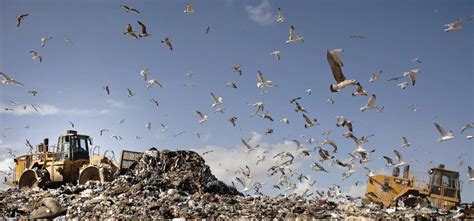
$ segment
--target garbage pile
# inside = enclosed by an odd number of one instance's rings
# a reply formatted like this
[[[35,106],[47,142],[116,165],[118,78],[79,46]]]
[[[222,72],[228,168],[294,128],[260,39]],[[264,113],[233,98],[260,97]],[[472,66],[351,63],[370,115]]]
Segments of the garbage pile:
[[[441,211],[434,208],[408,208],[402,207],[382,209],[375,205],[362,205],[350,197],[341,196],[337,202],[324,199],[293,194],[291,195],[265,196],[261,195],[245,196],[233,187],[228,186],[212,175],[210,169],[199,155],[192,151],[158,151],[153,149],[148,151],[124,173],[119,175],[111,182],[101,184],[95,181],[89,181],[83,185],[64,185],[57,189],[44,190],[37,188],[21,191],[15,188],[0,192],[0,218],[32,218],[67,219],[80,218],[103,219],[104,217],[118,219],[157,218],[229,219],[234,218],[256,219],[273,218],[281,219],[296,218],[311,218],[324,219],[329,218],[361,220],[368,218],[380,219],[391,218],[414,218],[418,217],[433,218],[437,217],[462,218],[462,212],[456,211]]]

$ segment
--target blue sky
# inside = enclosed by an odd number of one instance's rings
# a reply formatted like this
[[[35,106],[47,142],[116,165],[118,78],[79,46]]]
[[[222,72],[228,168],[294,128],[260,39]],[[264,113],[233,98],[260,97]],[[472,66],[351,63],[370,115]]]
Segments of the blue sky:
[[[219,149],[205,157],[212,169],[228,182],[234,176],[217,167],[215,162],[233,161],[235,167],[250,163],[253,156],[245,156],[239,139],[250,137],[254,131],[266,148],[295,148],[281,138],[289,137],[303,142],[311,136],[321,142],[325,137],[320,134],[325,130],[334,130],[330,137],[340,146],[336,158],[347,159],[347,153],[353,150],[355,144],[341,135],[346,129],[336,127],[335,115],[343,115],[353,122],[355,136],[375,134],[365,146],[376,149],[368,166],[381,172],[385,162],[379,159],[383,154],[394,158],[393,149],[400,150],[408,160],[419,160],[411,165],[415,171],[427,171],[430,160],[435,166],[442,162],[448,168],[460,171],[464,184],[462,198],[467,201],[474,201],[473,186],[466,181],[467,165],[473,161],[473,141],[465,139],[474,129],[460,134],[460,127],[474,121],[473,78],[473,22],[466,19],[474,14],[472,1],[448,1],[444,0],[420,1],[349,1],[344,0],[312,1],[257,1],[192,1],[196,13],[190,16],[183,13],[187,1],[0,1],[0,71],[7,73],[26,86],[0,85],[0,106],[10,107],[10,100],[40,106],[40,112],[15,110],[0,113],[0,127],[4,136],[1,145],[23,154],[25,138],[37,144],[46,136],[54,141],[70,127],[68,121],[75,122],[75,129],[94,138],[94,144],[106,149],[124,149],[143,150],[153,146],[163,149]],[[377,105],[386,107],[382,113],[358,110],[367,102],[368,97],[351,97],[352,88],[331,94],[329,87],[334,81],[326,59],[326,50],[343,48],[344,72],[347,78],[358,80],[370,94],[377,94]],[[311,157],[300,162],[297,168],[312,177],[321,188],[341,181],[340,175],[343,171],[333,165],[330,178],[309,169],[310,164],[320,158],[313,152]],[[387,80],[415,68],[420,69],[416,85],[403,90]],[[301,104],[321,125],[306,130],[300,113],[295,113],[289,99],[302,96]],[[129,23],[138,31],[137,19],[146,24],[151,37],[135,40],[121,34]],[[276,122],[270,122],[250,115],[255,109],[245,104],[262,101]],[[277,85],[262,96],[257,86],[257,69]],[[454,130],[456,138],[444,143],[437,143],[439,135],[434,126],[437,121],[447,130]],[[150,68],[150,79],[158,79],[164,86],[146,90],[146,83],[138,73],[144,68]],[[224,98],[224,114],[213,113],[210,91]],[[287,45],[289,25],[294,25],[298,34],[304,37],[304,43]],[[364,169],[359,166],[357,174],[342,183],[344,188],[350,190],[355,180],[366,181]],[[462,30],[458,32],[443,32],[443,25],[454,21],[462,18]],[[198,123],[197,110],[209,114],[209,122],[202,125]],[[140,14],[127,14],[120,7],[123,3],[140,10]],[[368,82],[370,74],[383,70],[382,78],[373,84]],[[29,13],[19,29],[15,25],[16,14]],[[171,52],[159,41],[169,36],[175,48]],[[283,23],[274,22],[278,6],[282,8],[285,18]],[[38,51],[43,57],[43,63],[31,60],[30,50]],[[413,144],[409,149],[400,149],[403,135]],[[43,49],[40,45],[40,37],[53,37]],[[280,49],[282,58],[279,62],[269,53]],[[232,66],[242,65],[242,77],[232,71]],[[233,127],[226,119],[237,115],[237,126]],[[167,124],[170,130],[161,134],[159,123]],[[236,82],[238,89],[226,88],[226,82]],[[469,153],[463,157],[464,166],[458,167],[460,153]],[[267,128],[274,128],[275,134],[262,136]],[[110,85],[111,94],[107,96],[101,88]],[[111,131],[99,137],[99,129],[107,128]],[[65,34],[72,40],[72,46],[63,42]],[[407,107],[415,103],[420,111],[414,112]],[[287,115],[290,126],[278,121]],[[119,142],[110,137],[115,134],[125,138]],[[152,97],[160,102],[158,109],[150,101]],[[38,96],[32,97],[27,90],[38,90]],[[127,98],[127,87],[137,94]],[[363,35],[365,39],[353,39],[350,35]],[[190,80],[184,74],[190,70],[194,73]],[[422,60],[421,65],[411,62],[416,57]],[[187,131],[179,137],[172,136],[178,131]],[[335,104],[327,104],[327,98],[334,98]],[[199,141],[194,135],[198,131],[203,135]],[[152,122],[152,128],[149,132],[144,125]],[[210,26],[209,35],[204,33],[205,26]],[[306,95],[305,90],[311,88],[312,95]],[[198,87],[190,87],[183,84],[193,84]],[[116,123],[125,118],[123,125]],[[309,150],[315,145],[305,145]]]

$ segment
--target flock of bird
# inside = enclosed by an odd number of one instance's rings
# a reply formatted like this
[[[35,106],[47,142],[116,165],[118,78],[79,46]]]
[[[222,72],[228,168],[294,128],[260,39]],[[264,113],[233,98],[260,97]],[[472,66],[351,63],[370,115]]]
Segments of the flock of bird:
[[[327,137],[321,142],[317,142],[313,137],[304,142],[315,147],[311,150],[306,148],[304,144],[296,139],[291,139],[301,157],[309,157],[313,151],[319,155],[319,159],[311,165],[311,169],[317,172],[327,173],[328,164],[342,167],[346,170],[342,175],[343,180],[348,178],[356,172],[357,164],[361,165],[367,172],[367,176],[375,175],[374,170],[365,166],[371,160],[370,156],[377,150],[364,147],[371,135],[357,137],[354,130],[355,126],[350,120],[343,116],[336,116],[335,126],[348,129],[341,135],[354,142],[354,150],[348,153],[349,160],[336,159],[334,155],[338,150],[338,144],[329,137],[333,130],[327,130],[322,134]],[[335,82],[329,85],[329,90],[334,93],[353,88],[352,96],[368,97],[367,101],[364,106],[360,107],[360,111],[364,112],[372,110],[382,112],[385,107],[376,105],[377,97],[375,93],[370,93],[364,89],[363,82],[353,79],[346,78],[343,71],[344,63],[342,57],[343,49],[339,48],[327,51],[326,59]],[[294,190],[297,185],[291,180],[294,176],[298,182],[309,181],[307,176],[302,173],[291,169],[296,157],[289,151],[281,152],[269,157],[266,150],[262,155],[257,156],[256,166],[269,158],[273,158],[277,162],[267,169],[269,176],[279,175],[278,182],[271,186],[276,189]],[[250,166],[246,165],[235,173],[235,181],[241,184],[244,192],[249,191],[253,188],[258,195],[264,183],[258,182],[252,183]],[[309,111],[302,106],[302,97],[297,97],[290,100],[289,104],[294,105],[294,111],[301,114],[305,129],[320,125],[318,121]],[[420,73],[420,69],[413,69],[387,80],[397,82],[397,86],[403,89],[415,86],[417,77]],[[141,32],[136,32],[131,24],[127,24],[123,35],[134,40],[138,40],[151,36],[143,22],[137,21]],[[251,117],[258,116],[264,120],[275,121],[262,100],[254,103],[248,103],[249,107],[256,108]],[[404,158],[398,149],[393,150],[396,161],[389,156],[382,156],[380,160],[386,160],[386,167],[396,168],[410,164]],[[210,92],[210,105],[216,113],[224,114],[224,101],[223,97]],[[144,68],[139,73],[146,83],[146,90],[156,87],[164,87],[158,79],[150,79],[150,73],[148,68]],[[262,70],[257,70],[257,88],[279,87],[272,81],[267,79]],[[440,134],[438,141],[444,142],[455,138],[454,131],[447,131],[438,123],[434,121],[434,126]],[[286,44],[303,44],[303,36],[297,34],[295,26],[291,25],[289,29],[289,35]],[[247,139],[241,138],[245,152],[249,154],[257,150],[261,145],[251,143],[252,138]],[[21,82],[1,71],[2,84],[24,86]],[[445,25],[444,32],[461,31],[461,20],[459,19],[454,22]],[[197,123],[204,124],[209,121],[209,115],[202,111],[196,110]],[[328,196],[340,196],[341,192],[339,185],[333,185],[327,193]],[[16,16],[16,25],[19,29],[22,23],[30,14],[22,13]],[[412,145],[407,137],[402,137],[400,146],[401,150],[412,147]],[[142,13],[138,9],[125,5],[119,5],[126,13]],[[38,51],[30,51],[32,59],[38,62],[43,62],[43,57]],[[285,19],[282,9],[278,7],[275,22],[283,23]],[[382,71],[371,75],[368,82],[374,83],[382,79]],[[169,50],[173,50],[173,45],[170,37],[165,37],[161,41]],[[185,5],[184,14],[191,15],[195,12],[191,3]],[[40,37],[41,47],[45,47],[54,37]],[[227,120],[232,126],[237,126],[239,117],[235,116],[229,116]],[[461,134],[470,129],[474,128],[474,121],[463,126],[460,131]],[[242,72],[242,65],[235,65],[231,70],[241,76]],[[110,85],[104,85],[103,90],[106,95],[112,94]],[[277,50],[270,53],[279,61],[281,58],[281,52]],[[474,173],[468,165],[468,174],[470,182],[474,180]],[[32,108],[36,111],[40,111],[34,104],[24,105],[23,109]],[[287,116],[278,121],[287,125],[291,122]],[[239,88],[235,82],[229,82],[226,86],[230,88]],[[102,128],[99,133],[101,137],[110,131],[106,128]],[[128,97],[133,97],[135,94],[130,88],[126,88]],[[161,122],[160,126],[163,133],[168,130],[168,126]],[[161,104],[153,98],[149,101],[158,108]],[[122,140],[121,136],[112,133],[111,139]],[[147,122],[144,127],[149,131],[153,126],[151,122]],[[420,109],[413,104],[408,107],[414,112]],[[28,90],[29,95],[36,96],[38,92],[34,90]],[[65,36],[64,41],[68,44],[73,44],[69,37]],[[14,111],[13,107],[1,107],[5,111]],[[275,131],[269,127],[264,134],[271,134]],[[187,131],[178,131],[174,134],[175,138]],[[414,58],[413,63],[418,64],[423,62],[418,58]],[[210,26],[204,28],[205,35],[209,33]],[[365,36],[353,35],[350,38],[365,38]],[[187,71],[186,76],[191,79],[192,71]],[[330,97],[327,102],[332,105],[335,101]],[[210,154],[214,150],[210,150],[202,153],[203,155]],[[315,191],[321,198],[325,193]],[[311,95],[311,89],[306,89],[306,94]],[[26,139],[27,147],[34,148]],[[11,101],[11,105],[16,106],[18,102]],[[473,135],[468,135],[466,139],[473,139]],[[122,119],[118,123],[123,124],[126,119]],[[200,133],[196,131],[196,137],[200,138]],[[75,126],[73,122],[69,121],[72,128]],[[333,151],[324,149],[329,146]],[[312,182],[309,186],[313,186],[316,182]],[[360,180],[355,184],[360,186]],[[10,148],[9,153],[14,156]]]

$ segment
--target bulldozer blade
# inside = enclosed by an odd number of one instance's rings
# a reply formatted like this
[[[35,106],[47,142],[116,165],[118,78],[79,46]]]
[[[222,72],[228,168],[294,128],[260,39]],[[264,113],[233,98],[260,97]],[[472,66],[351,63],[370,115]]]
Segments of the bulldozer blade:
[[[39,170],[29,169],[24,171],[20,177],[18,184],[19,184],[19,189],[22,190],[38,187],[43,188],[45,185],[49,180],[49,174],[48,172],[44,170]]]
[[[103,179],[103,176],[100,169],[98,167],[94,166],[88,166],[81,171],[79,177],[78,184],[82,185],[86,183],[88,181],[99,181],[101,184],[104,180]]]

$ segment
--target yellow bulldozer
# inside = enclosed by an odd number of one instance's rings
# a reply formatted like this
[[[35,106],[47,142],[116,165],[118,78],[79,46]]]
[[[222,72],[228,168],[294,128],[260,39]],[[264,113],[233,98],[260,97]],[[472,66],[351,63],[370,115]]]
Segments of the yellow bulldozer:
[[[111,181],[115,172],[124,167],[123,162],[130,163],[128,159],[123,159],[124,153],[135,152],[128,151],[122,152],[122,158],[119,165],[114,161],[113,157],[107,157],[105,152],[103,156],[98,154],[100,146],[92,147],[92,138],[87,135],[82,135],[73,130],[68,130],[67,133],[59,136],[57,145],[49,145],[49,139],[47,138],[40,144],[33,148],[26,154],[15,157],[15,168],[12,181],[6,181],[6,184],[17,185],[21,189],[27,189],[35,187],[45,188],[48,187],[57,187],[63,184],[83,184],[91,180],[102,182]]]
[[[459,179],[459,172],[446,169],[442,164],[437,167],[430,169],[428,174],[409,173],[409,164],[404,167],[403,175],[399,178],[400,172],[399,167],[394,167],[392,175],[387,175],[381,174],[369,177],[366,192],[363,201],[367,203],[372,202],[380,205],[384,207],[396,206],[399,201],[403,202],[405,206],[426,206],[429,204],[437,208],[452,209],[460,204],[461,200],[460,196],[461,188],[461,183]]]

